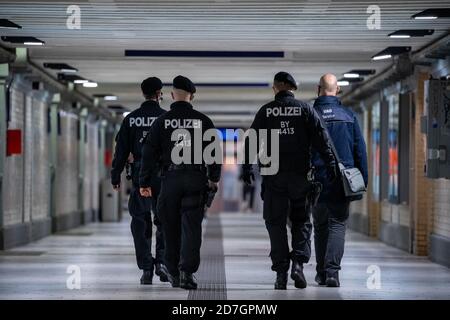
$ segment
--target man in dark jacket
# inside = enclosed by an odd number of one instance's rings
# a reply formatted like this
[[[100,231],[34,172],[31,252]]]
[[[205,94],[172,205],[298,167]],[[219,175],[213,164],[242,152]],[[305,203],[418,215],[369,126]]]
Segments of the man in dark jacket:
[[[270,239],[271,247],[272,270],[277,273],[275,289],[280,290],[286,290],[287,282],[287,273],[292,259],[291,277],[296,288],[305,288],[307,284],[303,271],[303,264],[308,262],[310,258],[310,237],[312,229],[309,210],[306,210],[306,198],[311,186],[307,177],[311,167],[311,146],[315,147],[324,159],[324,165],[330,179],[334,179],[336,175],[336,166],[329,139],[319,117],[312,107],[305,102],[295,99],[293,91],[297,89],[297,85],[293,77],[288,72],[280,72],[275,75],[273,87],[275,95],[274,100],[263,106],[257,113],[250,128],[258,132],[265,130],[274,130],[278,131],[279,155],[279,170],[275,174],[263,176],[263,198],[264,202],[263,215]],[[251,164],[247,163],[243,165],[242,178],[246,184],[251,184],[252,180]],[[292,240],[292,253],[289,248],[286,223],[288,215],[292,224],[291,228]],[[269,139],[267,144],[268,154],[273,154]],[[247,139],[244,146],[247,154],[249,149],[249,143]]]
[[[326,285],[330,287],[336,287],[340,286],[338,274],[342,257],[344,252],[344,245],[346,224],[349,214],[349,208],[350,200],[358,200],[363,197],[349,199],[345,197],[341,178],[331,182],[326,177],[326,167],[319,152],[313,152],[313,165],[316,170],[316,179],[323,184],[323,189],[317,205],[313,210],[315,250],[316,254],[317,269],[316,282],[320,285]],[[368,177],[366,147],[358,122],[352,111],[342,105],[337,96],[339,89],[335,75],[327,74],[320,79],[318,90],[319,97],[315,100],[314,108],[321,117],[328,130],[329,135],[334,144],[340,162],[347,168],[355,167],[360,169],[367,187]]]
[[[142,148],[144,140],[150,128],[156,119],[165,112],[160,106],[162,83],[160,79],[155,77],[151,77],[144,80],[141,84],[141,89],[146,101],[138,108],[125,117],[122,124],[116,139],[116,144],[114,158],[112,163],[111,178],[111,182],[115,190],[120,189],[121,179],[121,174],[131,154],[133,158],[131,165],[132,187],[128,204],[130,214],[132,218],[131,227],[135,248],[137,262],[139,269],[143,270],[143,274],[141,278],[141,284],[152,284],[153,274],[154,269],[162,282],[168,282],[166,269],[163,264],[164,244],[162,229],[158,219],[156,201],[158,196],[160,181],[156,175],[152,176],[153,181],[155,186],[152,198],[146,198],[141,196],[139,192],[139,172],[141,164]],[[152,209],[154,214],[154,222],[157,228],[156,235],[156,255],[155,260],[152,256],[151,250],[152,236]]]

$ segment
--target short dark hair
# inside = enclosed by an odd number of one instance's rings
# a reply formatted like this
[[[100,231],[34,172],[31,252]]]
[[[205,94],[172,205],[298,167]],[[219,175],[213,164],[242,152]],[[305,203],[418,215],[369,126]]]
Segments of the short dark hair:
[[[283,82],[277,81],[275,80],[273,83],[275,87],[279,90],[293,90],[296,88],[293,85],[287,82]]]

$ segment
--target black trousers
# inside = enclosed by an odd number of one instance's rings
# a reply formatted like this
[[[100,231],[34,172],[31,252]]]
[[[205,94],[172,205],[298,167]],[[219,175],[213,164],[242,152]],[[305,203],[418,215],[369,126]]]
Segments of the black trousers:
[[[128,204],[130,214],[132,218],[131,223],[131,230],[134,242],[137,264],[140,270],[153,270],[154,264],[157,263],[163,263],[164,247],[164,240],[162,230],[157,211],[157,202],[159,191],[159,187],[157,183],[152,189],[153,196],[150,198],[141,197],[138,185],[133,183]],[[156,255],[154,260],[151,252],[152,244],[153,223],[154,223],[157,229],[155,234],[156,242]],[[153,212],[153,221],[152,220],[152,210]]]
[[[162,178],[161,191],[158,203],[158,210],[165,238],[165,250],[164,261],[167,268],[171,275],[176,276],[182,271],[189,273],[194,273],[198,270],[200,263],[200,250],[202,238],[202,222],[204,214],[204,193],[206,189],[207,178],[203,172],[192,170],[173,170],[165,173]]]
[[[318,273],[325,273],[330,276],[333,275],[341,269],[340,265],[344,252],[346,224],[349,214],[349,201],[344,201],[342,202],[334,202],[318,203],[316,207],[313,209],[314,235],[316,259],[317,264],[316,269]]]
[[[263,210],[263,215],[270,239],[271,247],[270,256],[272,260],[272,270],[278,272],[285,272],[289,270],[290,262],[291,259],[302,263],[307,263],[311,255],[311,245],[310,238],[312,229],[312,225],[310,221],[310,212],[306,207],[306,195],[308,191],[309,183],[306,178],[306,174],[295,173],[291,172],[281,172],[276,175],[263,177],[263,187],[264,191],[263,196],[264,203]],[[290,253],[287,232],[287,217],[289,217],[292,224],[291,229],[292,239],[291,243],[292,249]]]

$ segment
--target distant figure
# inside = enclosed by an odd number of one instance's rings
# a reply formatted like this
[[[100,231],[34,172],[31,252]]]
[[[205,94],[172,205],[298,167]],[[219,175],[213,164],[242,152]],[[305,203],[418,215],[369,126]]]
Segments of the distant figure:
[[[254,184],[249,185],[244,183],[242,193],[243,207],[242,205],[241,211],[248,212],[253,212],[254,206],[255,191],[255,187]],[[243,177],[243,173],[241,169],[240,177],[241,181]]]
[[[340,266],[344,251],[346,224],[349,214],[349,208],[350,200],[359,200],[362,196],[351,199],[345,197],[341,179],[330,182],[326,175],[326,166],[319,152],[313,152],[313,165],[316,169],[316,179],[323,184],[323,189],[317,205],[313,211],[315,249],[317,266],[316,267],[317,274],[315,280],[320,285],[326,285],[330,287],[340,287],[338,271],[342,268]],[[326,74],[321,77],[318,89],[318,97],[315,102],[314,107],[326,126],[330,137],[333,142],[339,158],[346,168],[355,167],[359,169],[363,175],[366,186],[368,181],[366,146],[357,120],[352,111],[342,105],[336,96],[340,90],[336,77],[332,74]]]

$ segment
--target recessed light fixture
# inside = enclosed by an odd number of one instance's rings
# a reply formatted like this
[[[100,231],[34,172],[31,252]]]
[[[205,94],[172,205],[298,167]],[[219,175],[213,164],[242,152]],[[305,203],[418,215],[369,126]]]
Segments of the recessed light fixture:
[[[106,101],[115,101],[119,98],[118,97],[112,94],[94,94],[93,96],[95,97],[104,99]]]
[[[45,63],[42,65],[46,68],[57,70],[64,73],[74,73],[78,71],[79,70],[67,64],[63,63]]]
[[[344,76],[344,78],[358,78],[360,75],[357,73],[345,73]]]
[[[96,82],[88,81],[86,82],[85,82],[82,84],[84,88],[85,87],[90,88],[94,88],[98,86],[98,84]]]
[[[22,27],[20,25],[16,24],[13,22],[7,19],[0,19],[0,28],[11,29],[21,29]]]
[[[450,18],[450,8],[433,8],[431,9],[427,9],[411,16],[411,18],[418,20],[432,20],[440,18]]]
[[[80,84],[85,83],[90,81],[77,75],[61,73],[58,73],[57,78],[58,76],[58,80],[70,82],[72,82],[76,84]]]
[[[349,86],[350,84],[350,82],[346,80],[340,80],[338,81],[337,82],[338,86]]]
[[[389,47],[372,56],[372,60],[376,61],[388,59],[393,57],[393,56],[409,52],[411,51],[411,47],[405,46],[400,46],[396,47]]]
[[[432,29],[413,29],[409,30],[399,30],[388,34],[389,37],[394,38],[404,38],[419,37],[423,37],[428,35],[432,35],[435,31]]]
[[[9,42],[15,44],[20,44],[34,46],[41,46],[45,44],[45,42],[41,40],[34,37],[18,36],[3,36],[1,37],[2,41]]]
[[[354,69],[350,71],[345,73],[344,74],[344,78],[348,78],[349,79],[354,78],[358,78],[362,76],[367,76],[372,75],[376,73],[376,70],[372,69]]]

